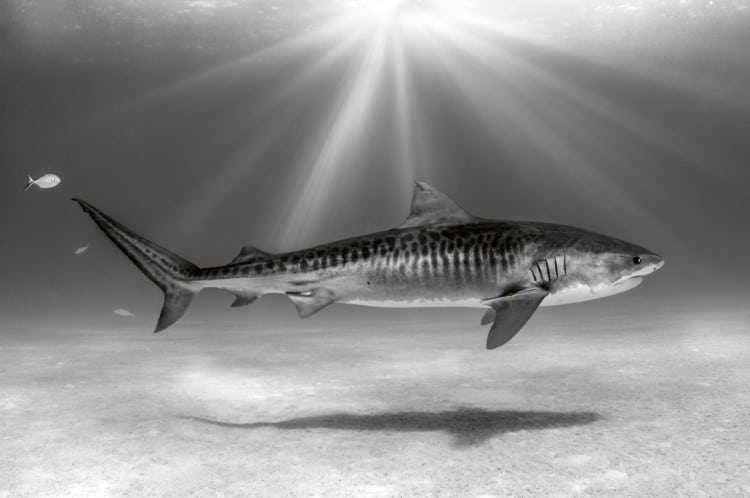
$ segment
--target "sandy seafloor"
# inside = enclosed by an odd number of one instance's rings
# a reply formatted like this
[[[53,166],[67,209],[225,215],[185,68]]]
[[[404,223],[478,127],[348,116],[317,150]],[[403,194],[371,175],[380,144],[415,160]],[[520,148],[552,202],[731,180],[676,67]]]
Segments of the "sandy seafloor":
[[[356,309],[325,311],[305,321],[263,312],[204,322],[190,316],[156,337],[150,333],[156,316],[127,319],[105,317],[76,327],[4,325],[0,355],[0,496],[262,496],[574,496],[750,496],[750,318],[747,311],[694,311],[654,310],[649,316],[576,306],[540,311],[518,337],[502,349],[486,352],[480,310],[381,311],[359,320]]]

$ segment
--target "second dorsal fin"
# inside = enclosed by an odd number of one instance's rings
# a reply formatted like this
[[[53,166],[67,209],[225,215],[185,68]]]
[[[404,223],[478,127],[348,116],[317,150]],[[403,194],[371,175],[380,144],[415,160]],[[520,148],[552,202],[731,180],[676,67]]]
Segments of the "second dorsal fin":
[[[446,195],[424,182],[417,182],[414,188],[410,214],[399,228],[403,228],[427,225],[450,225],[475,222],[477,218],[467,212]]]
[[[244,263],[253,263],[251,262],[266,260],[272,255],[253,246],[247,245],[242,247],[239,253],[229,264]]]

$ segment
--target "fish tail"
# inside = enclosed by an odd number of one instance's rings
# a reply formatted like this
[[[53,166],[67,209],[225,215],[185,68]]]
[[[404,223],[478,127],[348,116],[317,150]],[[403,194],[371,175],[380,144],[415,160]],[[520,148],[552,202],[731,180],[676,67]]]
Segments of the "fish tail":
[[[168,327],[178,320],[186,311],[194,295],[202,289],[192,281],[200,270],[197,266],[135,233],[83,200],[73,198],[99,227],[130,260],[151,280],[164,292],[164,303],[154,333],[158,332]]]
[[[35,184],[35,180],[27,173],[27,177],[28,181],[24,189],[22,190],[24,191],[28,190],[31,186]]]

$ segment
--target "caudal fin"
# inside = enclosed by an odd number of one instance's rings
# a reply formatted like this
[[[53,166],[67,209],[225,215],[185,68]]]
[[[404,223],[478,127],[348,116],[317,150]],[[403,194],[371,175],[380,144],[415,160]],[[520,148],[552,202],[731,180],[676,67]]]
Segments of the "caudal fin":
[[[190,304],[193,297],[200,289],[190,282],[200,269],[188,261],[142,237],[119,223],[85,201],[73,198],[99,227],[148,278],[161,288],[164,293],[164,304],[154,332],[158,332],[168,327],[178,320],[185,312]]]
[[[28,190],[31,186],[35,184],[35,180],[28,174],[27,175],[27,183],[24,189],[22,190],[24,191]]]

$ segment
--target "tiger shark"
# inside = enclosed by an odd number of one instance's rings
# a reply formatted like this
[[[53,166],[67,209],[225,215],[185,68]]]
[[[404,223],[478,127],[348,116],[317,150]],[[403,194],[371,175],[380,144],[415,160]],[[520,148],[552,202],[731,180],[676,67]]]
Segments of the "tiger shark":
[[[99,227],[150,280],[164,292],[164,303],[154,333],[171,326],[184,314],[195,294],[206,288],[224,289],[236,295],[233,307],[248,305],[264,294],[279,293],[287,295],[294,304],[300,317],[305,318],[336,302],[379,307],[477,307],[487,309],[481,324],[492,324],[486,342],[487,349],[498,348],[515,336],[540,306],[567,304],[610,296],[633,288],[665,263],[655,252],[616,238],[565,225],[536,222],[517,222],[486,219],[470,214],[449,197],[424,182],[416,182],[410,212],[402,225],[389,230],[333,242],[291,252],[272,254],[249,245],[242,247],[238,255],[226,265],[201,268],[135,233],[85,201],[73,198]]]

